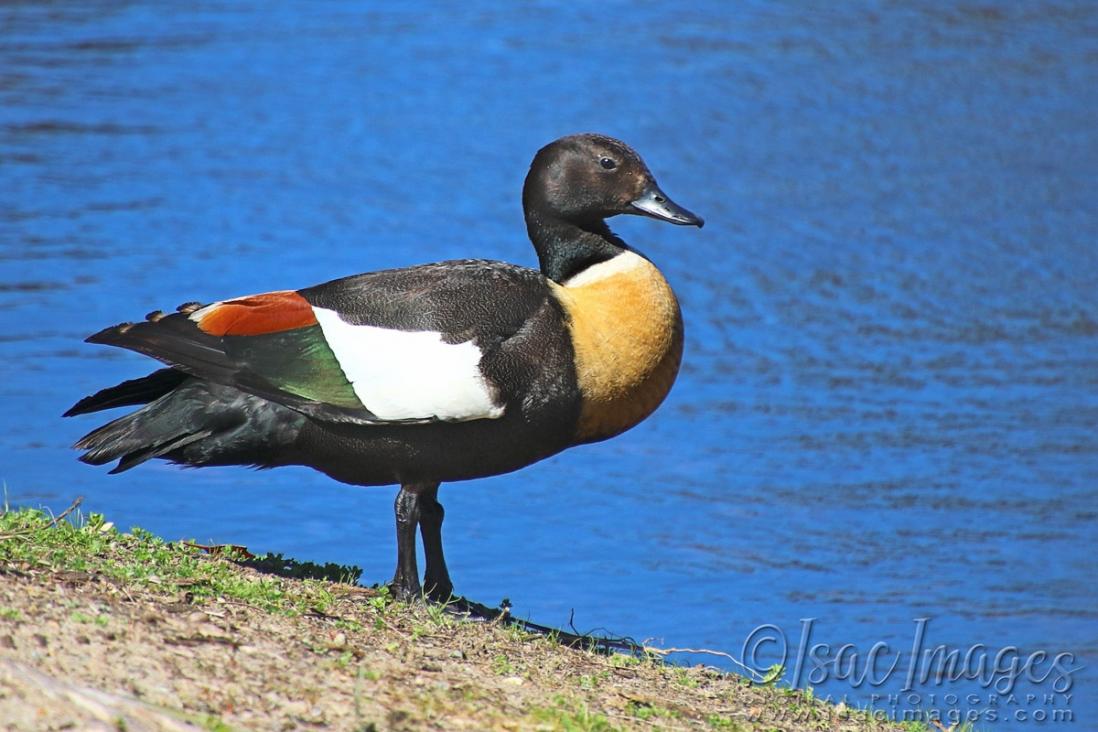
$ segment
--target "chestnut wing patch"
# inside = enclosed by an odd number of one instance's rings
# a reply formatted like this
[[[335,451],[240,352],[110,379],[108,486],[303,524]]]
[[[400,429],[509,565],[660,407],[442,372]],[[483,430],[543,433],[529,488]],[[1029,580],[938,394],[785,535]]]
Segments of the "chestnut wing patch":
[[[317,325],[317,321],[309,302],[295,291],[277,291],[242,297],[215,303],[197,310],[189,316],[205,334],[217,336],[254,336]]]

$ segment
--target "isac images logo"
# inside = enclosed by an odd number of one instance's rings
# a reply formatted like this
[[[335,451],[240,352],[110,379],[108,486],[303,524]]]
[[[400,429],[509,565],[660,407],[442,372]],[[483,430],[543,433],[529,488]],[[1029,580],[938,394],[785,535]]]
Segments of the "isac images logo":
[[[1082,668],[1072,652],[1033,651],[1025,654],[1017,646],[990,647],[981,643],[964,648],[930,644],[928,637],[929,618],[916,618],[910,649],[896,650],[881,640],[865,650],[850,643],[836,645],[814,640],[819,624],[816,618],[801,619],[794,646],[782,628],[771,624],[760,625],[745,637],[740,663],[757,678],[776,678],[797,688],[827,686],[834,690],[834,681],[844,682],[859,693],[828,694],[824,698],[850,706],[863,707],[881,720],[937,722],[950,724],[984,722],[1054,723],[1076,721],[1071,707],[1076,675]]]

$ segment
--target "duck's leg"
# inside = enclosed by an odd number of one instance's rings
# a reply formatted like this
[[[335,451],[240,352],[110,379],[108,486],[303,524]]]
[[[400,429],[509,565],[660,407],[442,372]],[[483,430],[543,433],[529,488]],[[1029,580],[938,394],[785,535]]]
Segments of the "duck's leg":
[[[419,492],[423,486],[409,484],[402,485],[394,504],[396,523],[397,555],[397,566],[390,588],[395,598],[404,601],[412,601],[418,599],[422,593],[421,586],[419,581],[416,554],[416,528],[420,520],[421,506]]]
[[[437,499],[439,484],[435,482],[434,486],[426,487],[420,494],[420,528],[423,542],[426,565],[424,580],[424,586],[429,597],[436,602],[446,602],[451,598],[453,587],[444,558],[441,534],[441,528],[444,518],[444,509]]]

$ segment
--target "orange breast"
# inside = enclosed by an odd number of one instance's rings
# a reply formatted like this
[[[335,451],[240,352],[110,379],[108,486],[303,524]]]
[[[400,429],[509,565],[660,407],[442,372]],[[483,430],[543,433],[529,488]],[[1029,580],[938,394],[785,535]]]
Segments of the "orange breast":
[[[582,409],[575,437],[577,443],[592,442],[612,437],[636,425],[654,411],[667,395],[677,375],[683,350],[683,326],[679,305],[668,283],[652,264],[635,253],[625,252],[608,262],[593,266],[553,290],[570,318],[578,384],[582,395]]]

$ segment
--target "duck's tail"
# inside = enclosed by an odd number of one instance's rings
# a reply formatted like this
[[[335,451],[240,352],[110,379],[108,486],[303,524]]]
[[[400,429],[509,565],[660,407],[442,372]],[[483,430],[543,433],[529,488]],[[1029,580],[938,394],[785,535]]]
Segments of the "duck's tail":
[[[70,416],[121,406],[144,404],[142,408],[108,423],[81,438],[74,447],[85,452],[79,459],[86,463],[101,465],[117,459],[119,463],[109,472],[120,473],[155,457],[189,465],[248,465],[268,467],[293,463],[293,446],[305,418],[291,409],[230,387],[214,384],[169,367],[104,390],[81,400],[64,414]]]

